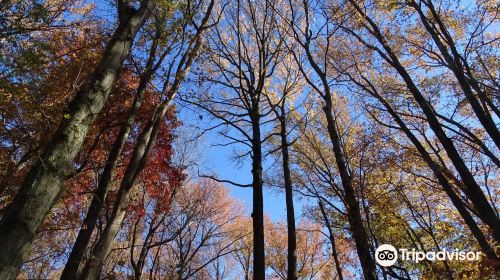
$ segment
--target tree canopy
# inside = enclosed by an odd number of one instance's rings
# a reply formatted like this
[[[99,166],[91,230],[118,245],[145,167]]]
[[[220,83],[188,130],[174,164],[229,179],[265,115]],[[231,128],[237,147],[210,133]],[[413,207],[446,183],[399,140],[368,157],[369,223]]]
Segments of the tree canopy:
[[[136,1],[6,0],[0,2],[0,279],[259,279],[496,279],[500,270],[500,2],[484,0],[276,0],[140,0]],[[410,252],[472,252],[478,259],[440,258],[406,259],[404,249]],[[384,265],[378,248],[385,243],[402,250],[391,265]],[[280,217],[265,212],[270,195],[285,209]],[[251,191],[246,204],[234,193],[241,188]],[[223,163],[214,150],[229,153]],[[213,164],[226,165],[224,173]]]

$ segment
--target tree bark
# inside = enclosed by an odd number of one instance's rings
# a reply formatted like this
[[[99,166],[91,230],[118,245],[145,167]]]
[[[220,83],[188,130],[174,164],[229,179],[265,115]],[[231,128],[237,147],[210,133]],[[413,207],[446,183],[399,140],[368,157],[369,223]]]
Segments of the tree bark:
[[[294,207],[293,194],[293,188],[290,169],[289,154],[289,144],[287,140],[286,115],[285,114],[284,103],[281,107],[281,114],[279,118],[281,128],[280,132],[283,170],[286,204],[287,220],[288,251],[287,262],[288,266],[287,269],[287,280],[294,280],[298,279],[297,272],[297,248],[296,231]]]
[[[309,63],[314,71],[320,79],[323,89],[321,90],[311,79],[307,78],[306,72],[303,68],[299,59],[294,55],[302,74],[306,77],[307,83],[313,87],[325,102],[323,109],[326,118],[328,135],[332,144],[332,150],[334,154],[337,168],[340,175],[343,191],[344,189],[344,198],[348,221],[357,252],[365,280],[371,280],[378,279],[376,271],[375,261],[370,252],[369,237],[364,226],[358,200],[355,191],[347,160],[342,146],[340,137],[336,126],[337,124],[332,113],[333,108],[332,99],[331,87],[327,78],[327,74],[317,62],[311,50],[311,43],[313,40],[313,34],[309,26],[309,14],[310,8],[308,2],[303,0],[303,6],[305,14],[305,31],[296,32],[294,22],[291,25],[295,38],[302,47]]]
[[[423,111],[431,128],[447,153],[448,156],[454,165],[466,187],[464,191],[473,204],[477,212],[480,219],[492,229],[495,240],[500,242],[500,220],[496,213],[488,201],[482,190],[475,180],[473,176],[456,149],[452,141],[445,133],[435,114],[433,109],[421,94],[411,80],[410,76],[403,70],[401,65],[399,63],[398,67],[402,71],[404,79],[418,104],[419,104]]]
[[[318,198],[318,204],[321,213],[325,222],[325,226],[326,226],[329,233],[329,237],[332,249],[332,255],[334,259],[336,269],[339,280],[343,280],[343,277],[342,270],[340,262],[338,258],[338,253],[336,249],[335,238],[332,228],[323,204],[321,201],[321,198]]]
[[[119,71],[130,50],[135,35],[144,22],[152,5],[150,1],[145,1],[138,10],[128,6],[121,7],[119,24],[108,45],[98,66],[94,72],[88,85],[79,92],[74,100],[69,105],[68,119],[64,118],[52,140],[51,145],[46,148],[40,159],[31,169],[21,188],[8,208],[0,223],[0,246],[2,250],[0,254],[0,279],[15,279],[25,256],[29,251],[35,236],[45,217],[56,202],[61,193],[64,179],[71,168],[71,164],[79,151],[90,126],[105,104],[111,90],[119,75]]]
[[[84,261],[84,255],[90,242],[93,231],[97,223],[98,218],[106,200],[109,188],[112,181],[112,174],[118,162],[124,145],[129,135],[132,126],[136,118],[137,112],[141,105],[146,89],[147,85],[150,81],[156,68],[160,65],[161,61],[154,66],[156,51],[158,43],[157,39],[162,34],[158,31],[150,51],[149,57],[144,72],[141,76],[139,84],[137,89],[135,98],[126,120],[121,127],[117,137],[112,147],[112,149],[107,159],[95,193],[88,210],[70,255],[62,273],[61,279],[78,279],[81,271],[79,269]]]
[[[142,101],[143,96],[145,89],[145,84],[141,83],[138,89],[137,95],[131,108],[127,120],[122,126],[116,140],[108,157],[96,190],[74,245],[62,274],[61,279],[77,279],[79,276],[79,269],[83,261],[84,254],[91,239],[92,234],[97,222],[100,212],[103,207],[107,197],[109,187],[112,180],[112,173],[118,161],[124,144],[127,139],[138,110]]]
[[[104,231],[96,245],[92,251],[90,258],[83,271],[80,279],[98,279],[105,260],[110,251],[115,238],[121,228],[122,223],[126,214],[129,203],[129,196],[147,161],[149,155],[153,147],[161,126],[170,104],[178,90],[181,84],[198,54],[202,44],[202,32],[208,28],[208,21],[211,15],[215,1],[211,0],[208,6],[200,25],[196,27],[196,33],[192,38],[187,48],[178,63],[175,73],[175,77],[173,82],[166,81],[163,86],[162,93],[164,100],[156,107],[138,139],[131,158],[121,182],[113,210]]]
[[[422,158],[430,168],[445,192],[448,196],[475,238],[483,251],[489,259],[498,260],[498,257],[475,221],[467,209],[464,203],[456,193],[451,185],[442,171],[443,167],[439,166],[431,157],[427,151],[420,142],[413,134],[394,111],[389,106],[390,113],[399,125],[401,129],[410,140],[419,152]]]
[[[161,120],[153,118],[144,129],[134,150],[133,155],[122,180],[120,186],[112,213],[106,225],[105,229],[96,245],[92,251],[90,258],[83,271],[80,279],[98,279],[105,260],[110,251],[115,238],[121,228],[123,220],[128,209],[130,194],[136,181],[143,169],[147,160],[147,156],[151,150],[154,143],[154,139],[158,133]]]
[[[337,168],[339,172],[344,192],[344,197],[346,205],[347,214],[351,232],[356,245],[357,253],[360,261],[365,280],[379,279],[377,278],[375,261],[370,252],[369,237],[363,224],[359,203],[356,197],[352,179],[336,125],[337,125],[332,113],[333,107],[331,89],[326,77],[326,73],[322,71],[320,67],[315,61],[309,47],[311,38],[310,35],[306,39],[306,43],[303,45],[309,62],[316,73],[320,78],[322,83],[324,92],[320,94],[326,104],[323,109],[327,123],[327,129],[331,143],[336,162]]]
[[[339,171],[345,196],[347,214],[351,232],[356,245],[356,249],[359,257],[365,280],[378,279],[376,272],[375,262],[370,253],[369,237],[364,227],[358,200],[357,200],[353,184],[352,178],[348,169],[347,162],[340,142],[340,138],[337,130],[335,121],[332,114],[333,107],[331,97],[329,90],[326,90],[325,95],[325,105],[324,110],[327,121],[327,127],[332,144],[338,171]]]
[[[253,256],[254,260],[253,273],[253,280],[261,280],[265,279],[265,254],[264,225],[263,196],[262,162],[261,136],[260,133],[260,120],[257,116],[252,121],[253,140],[252,143],[252,171],[253,203],[253,210],[252,214],[253,224]],[[257,110],[253,110],[256,116],[259,114]]]
[[[156,222],[152,219],[148,232],[144,241],[141,247],[137,261],[134,260],[135,242],[136,231],[137,225],[140,221],[140,219],[138,219],[134,227],[132,247],[130,249],[130,258],[134,276],[134,280],[140,280],[142,276],[145,263],[147,254],[148,254],[150,247],[151,239],[155,232],[157,227],[153,224]],[[160,223],[164,220],[161,219]]]
[[[438,26],[437,27],[429,21],[421,7],[416,2],[412,1],[411,5],[417,12],[425,29],[432,37],[447,64],[447,66],[454,74],[466,98],[478,119],[498,148],[500,148],[500,133],[496,125],[491,116],[475,97],[472,89],[474,88],[477,92],[479,96],[485,96],[484,92],[480,88],[473,79],[467,79],[465,70],[461,62],[462,60],[465,65],[467,62],[461,59],[461,57],[457,50],[453,39],[449,34],[445,25],[436,11],[431,1],[423,1],[428,8],[433,18],[436,22]],[[450,50],[446,46],[439,35],[437,30],[440,30],[441,35],[445,38]]]

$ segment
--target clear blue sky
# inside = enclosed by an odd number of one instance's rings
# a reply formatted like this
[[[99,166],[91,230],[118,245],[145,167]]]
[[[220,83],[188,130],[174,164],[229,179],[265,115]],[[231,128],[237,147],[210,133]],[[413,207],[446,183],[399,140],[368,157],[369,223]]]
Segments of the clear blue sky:
[[[246,147],[227,146],[223,147],[215,145],[223,143],[229,140],[222,138],[215,131],[204,134],[198,149],[201,153],[200,157],[202,160],[198,162],[199,166],[200,174],[207,174],[212,170],[219,179],[230,180],[242,184],[249,184],[252,182],[251,166],[251,159],[248,157],[241,165],[234,163],[232,158],[235,148],[242,149]],[[270,216],[273,221],[286,220],[286,205],[283,190],[272,189],[264,185],[264,214]],[[186,104],[178,104],[179,118],[184,124],[184,128],[193,138],[200,133],[195,127],[208,127],[207,122],[199,121],[199,116],[204,114],[197,109],[192,107],[184,107]],[[233,197],[242,201],[246,208],[249,215],[252,209],[252,188],[237,187],[230,184],[225,184],[230,191]],[[300,200],[295,199],[295,208],[296,218],[299,218],[302,209],[302,204]],[[271,163],[271,159],[264,161],[264,172]]]

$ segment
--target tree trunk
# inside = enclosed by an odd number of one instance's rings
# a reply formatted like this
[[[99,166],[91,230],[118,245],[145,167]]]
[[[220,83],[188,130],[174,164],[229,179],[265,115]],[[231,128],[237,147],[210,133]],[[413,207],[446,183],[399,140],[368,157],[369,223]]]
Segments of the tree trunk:
[[[253,179],[252,183],[253,189],[253,210],[252,214],[253,224],[253,256],[254,260],[253,271],[253,280],[261,280],[265,279],[265,253],[264,226],[263,195],[262,162],[262,156],[259,118],[255,116],[258,116],[258,110],[254,110],[254,117],[252,121],[253,136],[252,147],[253,156],[252,159],[252,173]]]
[[[320,78],[324,92],[322,92],[308,79],[308,83],[316,89],[325,102],[324,111],[327,123],[327,129],[332,146],[333,151],[343,187],[345,204],[351,233],[355,242],[357,252],[365,279],[368,280],[378,279],[376,271],[375,261],[370,252],[369,237],[363,224],[359,203],[356,197],[352,179],[337,129],[335,120],[332,113],[333,107],[331,90],[327,75],[317,63],[314,58],[315,57],[311,51],[310,46],[312,33],[305,34],[305,43],[302,45],[305,51],[308,60],[314,71]]]
[[[433,26],[429,21],[424,12],[418,4],[414,2],[410,5],[415,9],[419,15],[422,23],[427,31],[431,36],[436,44],[447,64],[447,67],[453,72],[466,98],[479,121],[493,140],[497,147],[500,148],[500,133],[495,123],[487,111],[487,109],[482,107],[480,103],[474,95],[472,88],[473,86],[480,96],[484,94],[479,86],[475,84],[473,80],[467,79],[466,74],[461,62],[461,58],[453,42],[453,38],[449,34],[446,27],[434,8],[433,4],[429,1],[426,5],[427,5],[431,14],[439,27]],[[450,51],[449,51],[437,32],[440,28],[442,36],[446,38],[446,41],[450,47]]]
[[[108,190],[112,180],[112,173],[119,159],[124,144],[127,139],[132,126],[134,122],[138,110],[141,104],[147,83],[150,78],[143,78],[137,90],[137,94],[126,121],[122,126],[110,152],[105,165],[94,196],[92,200],[74,245],[62,274],[61,279],[78,279],[79,275],[79,269],[81,266],[85,252],[91,239],[92,234],[97,222],[100,213],[108,194]]]
[[[150,120],[143,130],[139,138],[126,171],[122,179],[115,204],[110,218],[101,237],[93,250],[89,261],[86,265],[82,275],[81,279],[97,279],[99,275],[105,260],[110,251],[115,238],[119,231],[127,210],[129,199],[129,195],[145,165],[148,157],[153,147],[161,125],[171,102],[174,98],[181,84],[198,54],[202,43],[202,32],[209,28],[208,21],[211,15],[215,2],[211,0],[208,5],[207,9],[199,25],[195,27],[197,32],[192,38],[187,49],[182,55],[177,65],[174,81],[171,84],[169,80],[164,82],[161,93],[163,100],[155,109],[152,113]],[[165,58],[164,54],[161,59]],[[161,64],[157,63],[157,67]]]
[[[325,104],[324,111],[327,121],[327,127],[332,144],[338,170],[339,171],[345,196],[347,214],[351,232],[356,245],[356,249],[359,257],[365,279],[370,280],[377,278],[375,262],[370,253],[369,237],[364,227],[360,209],[353,185],[353,183],[342,147],[334,118],[332,112],[333,106],[330,92],[327,84],[324,84],[325,90],[325,94],[324,98]]]
[[[297,272],[297,247],[295,218],[293,196],[293,188],[290,170],[289,155],[289,144],[287,140],[286,117],[283,103],[281,107],[281,116],[279,116],[281,128],[280,134],[281,140],[281,146],[283,165],[284,184],[286,201],[287,223],[288,249],[287,264],[288,262],[287,273],[287,280],[294,280],[298,279]]]
[[[491,259],[497,260],[498,258],[493,249],[467,209],[464,203],[456,193],[442,171],[443,167],[440,167],[431,157],[423,146],[399,117],[395,113],[390,107],[389,111],[400,127],[401,129],[417,149],[423,159],[431,169],[446,193],[476,239],[486,256]]]
[[[431,128],[447,153],[448,156],[453,163],[461,178],[466,187],[464,191],[473,204],[477,212],[480,219],[492,229],[494,237],[497,242],[500,242],[500,220],[496,213],[488,201],[482,190],[475,180],[473,176],[456,149],[452,141],[445,133],[435,114],[433,109],[429,103],[425,100],[411,80],[408,74],[404,71],[404,77],[410,90],[413,94],[415,99],[422,109]]]
[[[157,228],[163,223],[165,216],[164,216],[156,223],[154,218],[152,219],[149,226],[148,232],[144,241],[141,247],[141,250],[138,257],[137,261],[134,261],[134,253],[135,241],[136,227],[134,227],[134,239],[133,246],[130,253],[131,262],[134,274],[134,280],[140,280],[142,277],[144,266],[146,262],[146,258],[149,252],[152,247],[150,247],[152,240]],[[141,220],[139,219],[136,225]]]
[[[164,101],[158,105],[152,113],[151,118],[144,128],[138,139],[129,164],[121,181],[120,186],[112,213],[103,233],[91,254],[90,258],[83,271],[81,279],[97,279],[106,258],[110,251],[115,238],[119,231],[127,210],[129,201],[129,195],[145,165],[149,154],[153,147],[158,134],[159,130],[170,104],[189,70],[200,49],[202,42],[201,36],[203,31],[206,30],[208,21],[211,15],[215,1],[211,0],[208,6],[200,25],[197,27],[197,31],[188,48],[179,61],[176,71],[174,80],[171,84],[168,80],[163,84],[162,94],[164,97]]]
[[[117,137],[112,147],[112,149],[105,163],[103,172],[101,176],[96,190],[74,245],[62,274],[61,279],[78,279],[81,271],[79,269],[84,261],[83,259],[85,251],[87,250],[93,231],[97,223],[98,218],[106,200],[109,188],[112,181],[112,174],[117,164],[124,145],[129,135],[132,126],[136,118],[137,112],[140,107],[148,84],[157,68],[160,64],[162,60],[162,56],[159,61],[155,63],[156,52],[158,45],[158,40],[161,34],[161,30],[157,29],[143,74],[141,75],[139,84],[136,91],[136,95],[126,120],[121,127]]]
[[[84,261],[83,258],[88,246],[98,219],[99,214],[104,206],[115,167],[119,159],[124,145],[127,139],[140,107],[148,84],[157,68],[160,64],[164,56],[160,57],[159,61],[155,63],[156,52],[158,45],[158,40],[161,34],[161,30],[157,29],[149,54],[145,69],[140,78],[139,85],[137,88],[134,102],[131,107],[126,121],[122,125],[104,166],[104,170],[100,178],[97,188],[82,225],[65,266],[60,279],[79,279],[81,271],[79,269]]]
[[[341,267],[340,262],[338,258],[338,254],[336,249],[335,238],[331,225],[326,212],[324,208],[322,201],[321,203],[321,198],[318,197],[318,204],[326,226],[329,233],[329,237],[332,249],[332,255],[334,259],[336,270],[339,280],[343,280],[342,268]]]
[[[94,72],[88,85],[78,93],[76,97],[69,105],[68,119],[63,119],[56,133],[51,140],[51,145],[46,148],[40,159],[31,169],[20,190],[6,212],[0,224],[0,279],[14,279],[26,255],[29,251],[34,238],[45,217],[56,202],[62,190],[63,181],[71,167],[71,164],[79,151],[90,126],[105,104],[111,90],[119,75],[119,71],[130,50],[135,35],[146,19],[151,3],[146,0],[138,11],[130,7],[122,8],[119,24],[105,51],[100,63]]]
[[[142,171],[146,163],[148,155],[154,145],[154,141],[158,133],[162,118],[156,115],[157,111],[144,129],[135,148],[131,159],[123,178],[122,179],[113,210],[104,230],[92,252],[90,258],[83,271],[80,279],[98,279],[101,270],[105,260],[110,251],[115,238],[120,229],[129,205],[129,196],[137,179]]]

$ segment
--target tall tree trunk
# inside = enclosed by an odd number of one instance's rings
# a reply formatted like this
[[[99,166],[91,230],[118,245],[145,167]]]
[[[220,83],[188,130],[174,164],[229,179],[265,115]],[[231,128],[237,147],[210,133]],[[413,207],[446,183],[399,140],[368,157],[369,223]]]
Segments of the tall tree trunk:
[[[93,231],[97,223],[98,218],[106,200],[114,169],[118,162],[124,144],[127,139],[133,123],[134,123],[138,108],[139,108],[144,94],[147,81],[141,81],[137,94],[126,121],[122,126],[114,143],[111,151],[106,161],[103,172],[100,179],[96,190],[74,245],[62,274],[61,279],[78,279],[79,275],[79,269],[83,261],[84,254],[90,242]]]
[[[148,84],[157,68],[161,64],[162,58],[155,63],[156,52],[161,31],[158,29],[151,48],[144,72],[141,76],[139,84],[136,91],[136,95],[126,120],[121,127],[119,132],[106,161],[103,172],[101,176],[96,190],[74,245],[62,274],[61,279],[79,279],[79,269],[84,261],[83,258],[90,242],[93,231],[97,223],[98,218],[106,200],[109,188],[112,181],[112,174],[118,162],[124,145],[128,137],[136,118],[137,112],[140,107]]]
[[[137,231],[136,232],[137,226],[141,219],[138,219],[134,227],[132,247],[130,249],[130,259],[134,274],[134,280],[140,280],[142,277],[144,266],[146,263],[146,258],[151,248],[153,248],[151,245],[153,236],[155,235],[157,229],[163,222],[166,216],[167,215],[163,215],[157,223],[155,218],[153,218],[150,223],[147,235],[146,236],[141,247],[137,261],[134,260],[135,252],[134,254],[135,248],[135,239]],[[173,198],[173,195],[170,197]]]
[[[329,233],[329,237],[332,249],[332,255],[334,259],[336,270],[339,280],[343,280],[342,268],[341,267],[340,262],[338,258],[338,253],[336,249],[335,238],[328,216],[321,201],[321,198],[318,197],[318,204],[321,213],[325,222],[325,226],[326,226]]]
[[[283,166],[284,183],[286,203],[287,223],[288,248],[287,265],[288,263],[287,272],[287,280],[294,280],[298,279],[297,272],[297,248],[296,231],[294,207],[293,194],[293,188],[290,169],[289,156],[289,145],[287,138],[286,118],[284,104],[281,107],[281,116],[279,117],[281,129],[280,133],[281,141],[281,146]]]
[[[455,147],[452,141],[445,133],[435,114],[433,109],[421,94],[411,80],[408,74],[404,71],[404,77],[410,90],[413,94],[415,99],[422,109],[431,128],[447,153],[448,156],[453,163],[461,178],[466,187],[464,191],[473,204],[477,212],[480,219],[492,229],[495,240],[500,242],[500,220],[496,213],[489,202],[484,193],[476,181]]]
[[[56,202],[61,193],[64,179],[71,168],[71,164],[79,151],[90,126],[105,104],[111,90],[119,75],[119,71],[130,50],[134,37],[146,18],[152,2],[146,0],[138,11],[131,7],[120,5],[120,21],[106,49],[100,62],[87,86],[78,92],[77,96],[69,105],[69,119],[63,119],[56,133],[51,140],[51,145],[46,148],[40,159],[31,169],[19,191],[5,213],[0,224],[0,279],[14,279],[22,263],[32,244],[33,240],[45,217]]]
[[[367,280],[378,279],[376,271],[375,261],[370,252],[369,237],[364,226],[358,200],[355,191],[347,160],[342,146],[341,141],[336,125],[336,121],[332,113],[333,108],[331,88],[329,81],[327,79],[327,74],[318,64],[315,59],[316,56],[312,53],[311,49],[312,33],[309,29],[309,17],[306,16],[306,21],[305,42],[301,43],[307,57],[307,59],[314,71],[320,79],[323,87],[323,92],[308,78],[307,81],[318,93],[326,103],[323,109],[327,123],[327,129],[335,158],[338,171],[339,172],[344,192],[345,205],[347,212],[348,221],[352,235],[356,245],[357,252],[361,265],[364,277]],[[308,4],[304,0],[304,7],[307,16],[309,11]],[[300,72],[305,73],[302,67]]]
[[[196,28],[196,33],[192,38],[186,50],[179,61],[175,73],[174,80],[171,84],[168,80],[163,84],[162,95],[164,99],[155,109],[151,114],[151,118],[144,128],[138,139],[130,161],[123,177],[121,181],[120,186],[112,213],[103,233],[92,252],[90,258],[83,271],[81,279],[97,279],[99,275],[105,260],[110,251],[115,238],[121,227],[124,218],[126,214],[129,202],[129,196],[147,161],[149,154],[153,147],[161,126],[171,102],[175,96],[182,82],[190,70],[195,58],[197,57],[202,44],[202,32],[209,28],[208,21],[212,13],[215,1],[211,0],[203,17],[200,24]]]
[[[263,183],[262,174],[263,170],[262,165],[262,154],[260,128],[260,119],[257,117],[259,113],[258,110],[254,110],[254,117],[252,120],[253,139],[252,144],[252,170],[253,202],[253,210],[252,214],[253,224],[253,280],[261,280],[265,279],[265,257],[264,222],[263,199]]]
[[[391,114],[405,134],[417,149],[422,158],[430,168],[445,192],[446,193],[461,216],[477,241],[481,248],[488,258],[495,260],[499,259],[491,246],[475,221],[467,209],[464,203],[454,190],[452,186],[443,173],[443,168],[433,160],[427,151],[420,142],[413,134],[394,111],[389,107],[388,109]]]
[[[156,119],[154,114],[152,118],[143,131],[134,150],[132,157],[122,180],[112,212],[104,230],[92,252],[90,258],[83,271],[80,279],[90,280],[91,279],[98,279],[105,260],[110,251],[115,238],[120,229],[129,205],[130,194],[136,181],[143,169],[146,163],[148,155],[152,148],[161,123],[161,119]]]
[[[139,254],[138,259],[135,263],[134,258],[134,248],[131,248],[131,257],[130,255],[132,267],[133,268],[134,280],[140,280],[142,276],[145,263],[147,255],[149,251],[149,246],[151,241],[152,235],[153,235],[155,231],[155,226],[154,228],[152,223],[151,225],[147,235],[141,248],[141,250]]]
[[[143,256],[141,251],[141,255],[140,258],[137,263],[137,265],[134,269],[134,280],[140,280],[142,277],[144,267],[145,263],[145,259],[146,255]]]
[[[325,103],[324,111],[326,118],[328,131],[332,144],[338,171],[339,171],[345,196],[347,214],[351,232],[356,245],[356,249],[359,257],[365,280],[377,279],[375,262],[370,252],[369,238],[363,223],[359,203],[356,196],[351,175],[347,164],[348,164],[345,156],[332,112],[333,109],[332,98],[328,85],[324,83],[325,91],[324,99]]]

